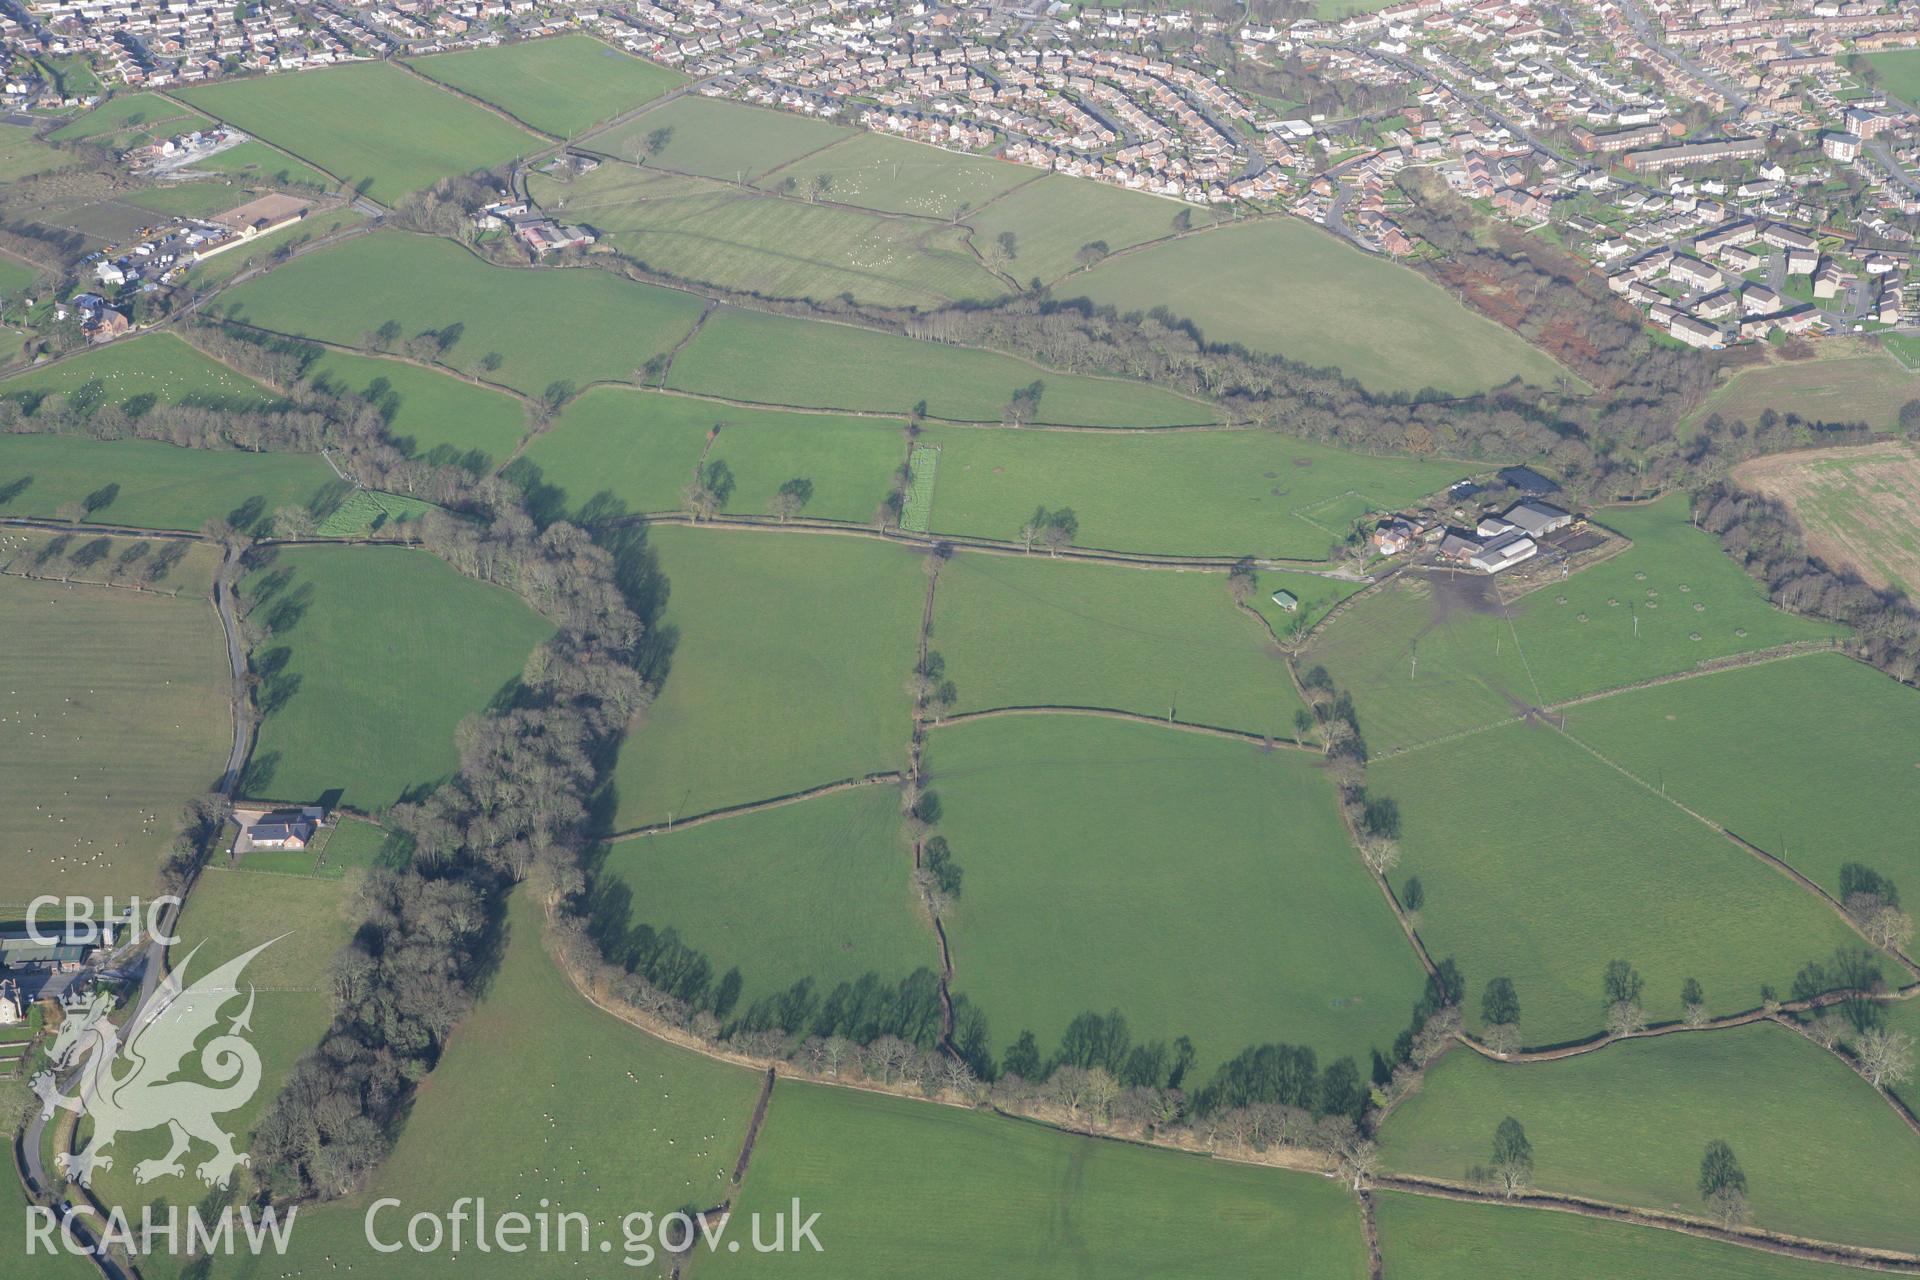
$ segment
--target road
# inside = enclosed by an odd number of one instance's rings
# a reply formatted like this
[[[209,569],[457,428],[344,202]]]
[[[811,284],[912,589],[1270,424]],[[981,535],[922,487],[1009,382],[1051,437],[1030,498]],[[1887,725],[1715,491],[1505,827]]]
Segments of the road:
[[[1623,0],[1621,11],[1640,38],[1660,55],[1718,93],[1736,110],[1743,111],[1749,106],[1748,99],[1708,69],[1665,44],[1637,0]]]

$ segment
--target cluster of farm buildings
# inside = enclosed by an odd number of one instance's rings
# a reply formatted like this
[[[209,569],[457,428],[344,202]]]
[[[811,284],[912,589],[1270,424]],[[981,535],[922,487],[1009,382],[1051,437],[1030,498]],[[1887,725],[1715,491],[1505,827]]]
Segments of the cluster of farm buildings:
[[[1558,487],[1545,477],[1527,467],[1511,467],[1500,472],[1499,485],[1527,495],[1501,508],[1485,506],[1476,512],[1470,502],[1484,489],[1471,481],[1463,481],[1449,489],[1443,502],[1416,510],[1400,512],[1380,521],[1371,532],[1371,550],[1390,559],[1428,549],[1438,560],[1476,569],[1492,576],[1540,555],[1550,536],[1576,525],[1580,517],[1544,499]]]

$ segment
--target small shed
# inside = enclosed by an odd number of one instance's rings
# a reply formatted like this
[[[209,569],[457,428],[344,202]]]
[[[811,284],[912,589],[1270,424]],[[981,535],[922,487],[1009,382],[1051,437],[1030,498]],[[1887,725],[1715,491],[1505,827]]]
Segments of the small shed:
[[[1298,607],[1298,598],[1290,592],[1283,589],[1272,593],[1271,598],[1273,603],[1285,611],[1290,612],[1296,611]]]

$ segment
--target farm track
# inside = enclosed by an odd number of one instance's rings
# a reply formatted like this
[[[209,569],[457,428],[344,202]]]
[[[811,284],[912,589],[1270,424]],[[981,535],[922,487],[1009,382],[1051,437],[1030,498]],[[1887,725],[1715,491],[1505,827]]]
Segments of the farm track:
[[[1510,1199],[1494,1190],[1415,1175],[1378,1174],[1373,1181],[1377,1188],[1436,1198],[1514,1208],[1564,1212],[1597,1219],[1668,1230],[1778,1255],[1890,1273],[1920,1274],[1920,1255],[1875,1249],[1772,1232],[1756,1228],[1728,1228],[1684,1215],[1583,1197],[1529,1190]]]

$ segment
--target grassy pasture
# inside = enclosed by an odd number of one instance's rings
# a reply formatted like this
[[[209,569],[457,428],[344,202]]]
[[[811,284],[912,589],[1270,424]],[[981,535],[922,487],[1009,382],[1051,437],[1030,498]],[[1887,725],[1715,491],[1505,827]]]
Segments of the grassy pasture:
[[[120,895],[151,893],[181,805],[217,785],[230,741],[229,680],[220,625],[206,598],[172,597],[97,586],[72,586],[0,576],[0,614],[8,640],[0,648],[0,775],[8,780],[0,795],[0,902],[24,903],[37,894]]]
[[[163,595],[209,598],[221,555],[213,544],[196,541],[151,539],[128,536],[95,536],[83,527],[71,534],[32,529],[0,528],[0,571],[10,575],[84,584],[128,587]]]
[[[511,396],[468,383],[448,375],[400,361],[327,350],[305,371],[325,385],[363,397],[378,408],[387,419],[389,435],[416,454],[437,455],[444,449],[451,456],[469,460],[478,471],[505,460],[519,444],[529,426],[523,405]]]
[[[245,200],[247,193],[222,179],[165,184],[130,192],[125,196],[125,202],[155,213],[180,217],[208,217],[232,208]]]
[[[243,581],[240,592],[254,621],[271,626],[272,634],[250,657],[263,680],[256,697],[265,712],[241,790],[251,797],[310,802],[329,790],[343,789],[345,803],[365,810],[392,804],[412,789],[438,782],[457,766],[454,729],[516,679],[529,653],[548,636],[550,628],[508,591],[467,579],[427,552],[395,548],[301,547],[282,549],[276,560]]]
[[[1316,757],[1134,723],[1065,715],[1005,717],[936,728],[926,748],[927,767],[944,811],[938,827],[965,873],[962,899],[945,918],[955,969],[954,985],[986,1010],[997,1054],[1029,1028],[1049,1054],[1074,1015],[1117,1008],[1127,1016],[1136,1043],[1191,1035],[1198,1057],[1188,1087],[1202,1085],[1218,1064],[1248,1045],[1276,1041],[1312,1046],[1324,1064],[1349,1053],[1366,1063],[1369,1048],[1388,1050],[1423,979],[1412,950],[1348,842]],[[1218,974],[1205,1001],[1194,997],[1199,974]],[[1251,975],[1282,973],[1285,982],[1255,980]]]
[[[565,980],[542,949],[540,907],[522,892],[510,902],[504,956],[481,1002],[461,1024],[414,1107],[399,1142],[360,1197],[302,1208],[287,1256],[241,1256],[217,1274],[237,1280],[273,1280],[289,1270],[311,1275],[351,1266],[355,1277],[407,1280],[423,1275],[497,1278],[576,1277],[615,1266],[596,1251],[454,1251],[377,1253],[368,1247],[364,1224],[369,1205],[387,1196],[404,1203],[375,1217],[380,1239],[404,1238],[408,1216],[425,1208],[442,1215],[462,1196],[485,1197],[490,1216],[517,1210],[531,1214],[545,1198],[551,1213],[586,1213],[595,1239],[622,1246],[621,1219],[630,1212],[668,1213],[690,1203],[703,1207],[722,1201],[760,1088],[760,1076],[662,1043],[593,1008]],[[666,1269],[655,1265],[618,1268],[625,1275],[657,1277]]]
[[[595,381],[628,379],[652,357],[668,350],[691,329],[702,304],[689,295],[620,280],[593,270],[528,270],[491,267],[452,242],[418,235],[365,235],[322,253],[302,257],[226,294],[226,315],[269,329],[357,347],[389,318],[400,323],[406,337],[462,324],[461,336],[442,359],[461,369],[481,368],[488,379],[537,396],[557,379],[583,386]],[[502,357],[497,370],[485,371],[480,362],[490,353]],[[583,332],[597,335],[594,342],[579,341]]]
[[[1044,384],[1038,419],[1043,422],[1133,427],[1217,421],[1214,408],[1142,383],[1062,374],[996,352],[921,341],[865,329],[721,307],[673,362],[666,384],[671,388],[767,404],[904,414],[925,400],[929,415],[957,420],[998,422],[1013,393],[1038,380]]]
[[[570,512],[590,512],[612,500],[633,512],[677,511],[685,506],[681,490],[703,459],[725,462],[736,485],[723,510],[730,514],[762,515],[780,486],[793,479],[811,480],[814,494],[802,514],[809,517],[864,522],[872,517],[906,451],[897,422],[741,408],[697,399],[622,388],[594,388],[569,405],[556,424],[531,442],[523,455]]]
[[[1512,717],[1525,706],[1540,706],[1689,669],[1706,660],[1842,633],[1838,627],[1774,610],[1760,587],[1719,550],[1716,539],[1690,526],[1684,494],[1646,505],[1606,509],[1598,520],[1634,541],[1632,548],[1520,598],[1502,611],[1479,594],[1484,578],[1407,575],[1368,597],[1323,631],[1305,661],[1323,664],[1358,703],[1364,734],[1376,753]]]
[[[1002,160],[963,154],[900,138],[864,131],[759,178],[755,185],[805,195],[820,194],[823,199],[884,212],[947,220],[956,219],[1036,177],[1034,169]]]
[[[1292,218],[1268,218],[1214,231],[1114,259],[1057,287],[1062,296],[1087,296],[1126,312],[1163,306],[1199,327],[1206,341],[1277,353],[1310,366],[1331,366],[1377,392],[1416,392],[1428,386],[1450,394],[1471,394],[1517,377],[1542,387],[1573,376],[1552,359],[1489,319],[1470,313],[1442,289],[1411,270],[1366,255],[1323,230]]]
[[[118,151],[208,126],[213,122],[199,113],[151,92],[135,92],[116,96],[49,135],[53,140],[64,142],[86,141]]]
[[[1474,991],[1495,975],[1510,976],[1522,1001],[1522,1035],[1528,1044],[1547,1045],[1593,1035],[1603,1024],[1602,972],[1613,958],[1630,960],[1646,978],[1643,1006],[1654,1022],[1679,1018],[1683,979],[1696,977],[1716,1015],[1756,1007],[1762,982],[1786,990],[1800,965],[1859,939],[1814,896],[1551,729],[1517,723],[1373,764],[1369,789],[1397,801],[1404,823],[1402,875],[1419,875],[1426,891],[1420,931],[1434,956],[1454,954]]]
[[[180,920],[180,943],[169,949],[169,963],[191,984],[244,951],[277,938],[247,966],[229,1012],[238,1014],[249,990],[254,994],[249,1040],[262,1056],[262,1086],[246,1105],[221,1117],[223,1126],[236,1137],[236,1149],[248,1150],[250,1134],[300,1057],[320,1043],[332,1019],[333,1002],[326,978],[329,962],[351,936],[353,916],[347,886],[339,880],[232,870],[214,865],[196,881]],[[137,1224],[141,1207],[157,1200],[183,1207],[202,1202],[208,1191],[193,1169],[209,1150],[197,1147],[183,1161],[185,1173],[136,1183],[135,1161],[163,1156],[169,1145],[165,1127],[117,1138],[112,1169],[97,1176],[94,1188],[106,1203],[125,1208]],[[162,1276],[174,1273],[172,1258],[152,1269]]]
[[[137,413],[143,403],[192,404],[222,408],[256,407],[277,398],[268,389],[207,357],[171,332],[144,333],[89,350],[70,358],[22,372],[0,382],[0,394],[30,407],[47,394],[61,394],[82,409],[111,406]]]
[[[1866,60],[1880,78],[1880,85],[1888,93],[1905,101],[1910,101],[1920,96],[1920,50],[1874,52]]]
[[[1901,405],[1920,396],[1920,380],[1878,345],[1824,342],[1821,348],[1836,347],[1836,354],[1809,360],[1781,361],[1741,370],[1725,381],[1686,421],[1691,426],[1716,413],[1726,420],[1754,423],[1768,408],[1781,415],[1792,413],[1809,420],[1833,422],[1863,422],[1877,430],[1895,430]]]
[[[1920,1228],[1911,1211],[1911,1188],[1920,1183],[1920,1143],[1864,1081],[1825,1050],[1784,1027],[1762,1025],[1628,1042],[1558,1062],[1505,1066],[1464,1051],[1450,1054],[1429,1071],[1426,1087],[1394,1113],[1381,1135],[1383,1164],[1390,1169],[1458,1179],[1469,1164],[1487,1163],[1495,1126],[1508,1114],[1521,1121],[1534,1148],[1536,1187],[1688,1213],[1704,1213],[1697,1182],[1702,1151],[1715,1138],[1730,1142],[1748,1179],[1753,1221],[1763,1227],[1809,1237],[1906,1250],[1920,1248]]]
[[[16,258],[0,256],[0,299],[15,300],[17,295],[24,295],[42,274],[38,268],[27,262]]]
[[[782,1082],[776,1091],[737,1207],[770,1215],[798,1195],[807,1212],[820,1211],[821,1252],[784,1253],[775,1266],[794,1277],[875,1278],[1013,1275],[1033,1279],[1100,1276],[1213,1277],[1262,1274],[1353,1280],[1368,1274],[1359,1217],[1351,1198],[1327,1179],[1065,1134],[1017,1120],[823,1086]],[[703,1256],[698,1271],[720,1277],[764,1274],[770,1266],[744,1250]]]
[[[15,1274],[32,1275],[38,1280],[96,1280],[101,1272],[88,1257],[56,1248],[51,1254],[29,1236],[29,1203],[23,1185],[16,1178],[0,1187],[0,1266]],[[0,1082],[0,1102],[18,1109],[34,1101],[23,1080]]]
[[[1178,573],[962,552],[942,566],[931,646],[942,654],[960,695],[955,710],[1046,704],[1108,707],[1202,724],[1294,737],[1294,712],[1304,709],[1285,670],[1284,657],[1261,624],[1232,603],[1225,573]],[[1268,592],[1302,576],[1266,574]]]
[[[194,163],[193,172],[225,175],[237,181],[282,186],[300,186],[328,190],[334,186],[333,181],[313,167],[292,158],[261,142],[250,140]]]
[[[400,532],[399,526],[418,521],[434,509],[433,504],[409,496],[356,488],[318,523],[314,531],[320,537],[351,538],[379,535],[390,539]]]
[[[1920,886],[1920,786],[1920,695],[1875,670],[1836,654],[1821,653],[1618,695],[1577,707],[1569,713],[1568,732],[1655,787],[1790,863],[1838,897],[1840,865],[1860,861],[1903,885]]]
[[[685,82],[682,74],[629,55],[585,35],[569,34],[553,38],[443,53],[411,60],[408,64],[425,75],[491,103],[533,127],[556,136],[570,136],[603,119],[631,110]]]
[[[1905,590],[1912,597],[1920,591],[1920,452],[1910,442],[1888,441],[1864,446],[1770,455],[1737,466],[1733,477],[1741,485],[1787,504],[1805,534],[1809,549],[1833,565],[1850,569],[1877,587]]]
[[[1184,210],[1195,225],[1204,225],[1209,212],[1186,204],[1058,174],[1047,174],[964,216],[965,223],[974,229],[976,246],[986,253],[1004,231],[1015,235],[1015,257],[1004,269],[1022,282],[1037,278],[1049,284],[1078,269],[1076,254],[1089,243],[1104,242],[1112,252],[1173,234],[1176,217]]]
[[[865,773],[902,767],[910,730],[910,700],[904,684],[915,660],[925,587],[919,556],[907,548],[861,539],[659,526],[649,536],[672,593],[660,624],[675,647],[662,692],[625,744],[612,780],[618,797],[616,824],[627,828],[779,795]]]
[[[68,167],[72,164],[71,158],[36,138],[32,129],[21,126],[0,124],[0,182],[15,182]]]
[[[851,129],[787,112],[764,109],[722,99],[693,95],[667,102],[591,140],[593,149],[632,163],[648,163],[670,170],[738,182],[750,181],[766,172],[854,134]],[[665,144],[650,155],[648,141],[664,132]]]
[[[616,246],[659,272],[771,298],[833,299],[845,294],[879,306],[933,308],[955,300],[988,300],[1009,291],[968,249],[962,230],[920,220],[879,216],[833,204],[764,195],[723,182],[610,163],[564,184],[541,180],[532,184],[534,199],[557,216],[588,222]]]
[[[1073,508],[1079,520],[1078,544],[1092,548],[1167,554],[1250,555],[1321,560],[1367,510],[1398,506],[1448,485],[1462,476],[1459,464],[1360,455],[1258,429],[1100,435],[1079,432],[930,427],[921,438],[943,449],[931,520],[933,531],[1013,540],[1036,506]]]
[[[1398,1280],[1587,1280],[1598,1275],[1613,1280],[1666,1280],[1683,1275],[1690,1280],[1838,1280],[1858,1274],[1854,1270],[1722,1244],[1673,1232],[1521,1207],[1464,1203],[1392,1192],[1376,1194],[1376,1216],[1387,1272]]]
[[[539,149],[542,141],[488,112],[381,62],[363,62],[309,71],[218,81],[183,90],[180,96],[200,110],[231,123],[328,172],[362,194],[390,204],[445,177],[491,167]]]
[[[631,924],[676,929],[683,942],[711,957],[715,979],[738,966],[745,983],[735,1013],[808,977],[818,997],[871,971],[893,984],[919,967],[938,969],[938,941],[919,909],[911,883],[912,855],[901,835],[901,798],[898,788],[879,784],[670,833],[615,843],[601,869],[632,892]]]
[[[319,455],[250,453],[236,450],[193,450],[151,441],[95,441],[54,435],[0,435],[0,515],[54,518],[67,503],[112,496],[90,516],[96,522],[140,528],[198,530],[208,519],[244,515],[248,508],[267,513],[282,505],[305,505],[333,492],[339,481]]]

